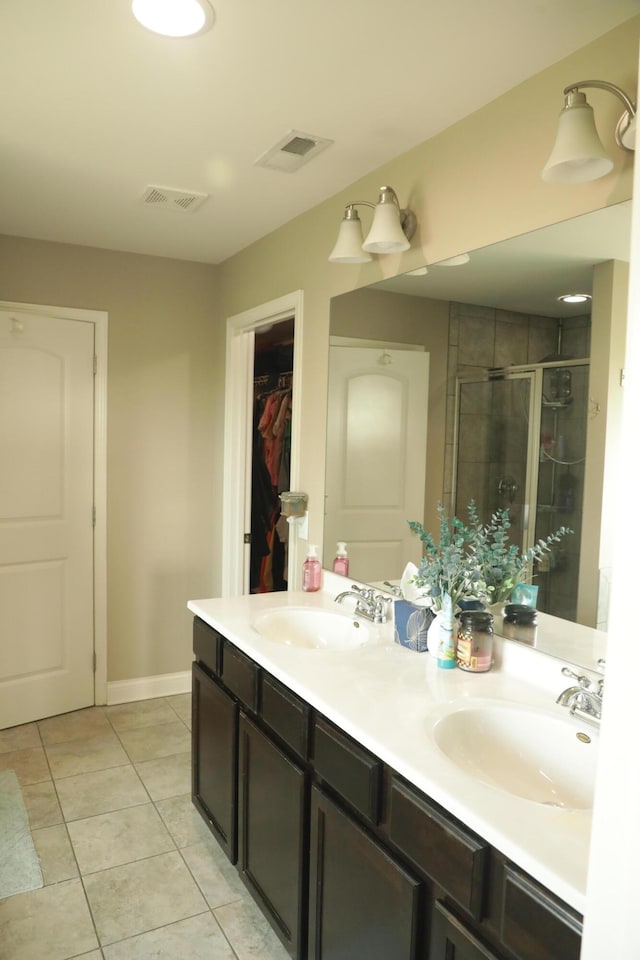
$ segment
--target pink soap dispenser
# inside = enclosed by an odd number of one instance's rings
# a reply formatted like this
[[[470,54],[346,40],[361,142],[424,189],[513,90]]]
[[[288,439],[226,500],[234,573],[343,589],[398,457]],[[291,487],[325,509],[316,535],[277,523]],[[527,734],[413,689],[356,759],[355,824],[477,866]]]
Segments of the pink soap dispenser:
[[[320,561],[317,555],[317,545],[309,544],[307,556],[303,564],[302,590],[308,592],[315,592],[320,590],[322,571]]]
[[[336,554],[333,564],[333,572],[346,577],[349,572],[349,561],[345,542],[338,542]]]

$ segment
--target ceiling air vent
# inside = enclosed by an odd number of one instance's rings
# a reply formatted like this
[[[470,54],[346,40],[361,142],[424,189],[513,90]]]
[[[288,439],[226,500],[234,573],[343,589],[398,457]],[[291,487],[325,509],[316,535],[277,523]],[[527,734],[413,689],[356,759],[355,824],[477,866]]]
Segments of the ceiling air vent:
[[[295,130],[290,130],[281,140],[257,159],[255,165],[290,173],[294,172],[333,143],[331,140],[314,136]]]
[[[166,209],[176,209],[186,212],[193,212],[205,202],[209,195],[193,191],[184,191],[171,188],[149,185],[142,196],[142,200],[145,205]]]

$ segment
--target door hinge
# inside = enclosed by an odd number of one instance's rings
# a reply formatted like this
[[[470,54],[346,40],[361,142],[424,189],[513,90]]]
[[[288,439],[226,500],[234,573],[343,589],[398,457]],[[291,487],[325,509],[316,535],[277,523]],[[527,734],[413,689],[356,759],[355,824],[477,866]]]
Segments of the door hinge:
[[[252,540],[251,537],[251,533],[244,533],[243,540],[244,544],[251,544]]]
[[[94,354],[93,361],[93,371],[94,377],[97,373],[98,359],[96,354],[95,356]]]
[[[625,378],[625,368],[620,369],[620,387],[624,386]]]
[[[93,656],[93,671],[95,675],[95,673],[97,669],[97,658],[95,650],[94,649]]]
[[[95,529],[96,523],[96,509],[95,504],[92,508],[92,525]]]

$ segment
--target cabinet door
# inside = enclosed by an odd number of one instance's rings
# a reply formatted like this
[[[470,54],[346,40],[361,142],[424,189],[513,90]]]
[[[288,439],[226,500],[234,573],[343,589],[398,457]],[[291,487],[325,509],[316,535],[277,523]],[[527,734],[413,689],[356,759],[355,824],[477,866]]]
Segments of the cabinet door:
[[[237,862],[237,777],[238,705],[207,673],[194,663],[192,669],[192,800],[232,862]]]
[[[414,960],[420,955],[421,939],[420,924],[424,891],[421,884],[396,861],[377,842],[319,790],[315,786],[312,791],[311,818],[309,960],[354,960],[359,957],[368,960]]]
[[[238,867],[245,882],[270,919],[275,930],[293,958],[302,957],[307,895],[305,854],[307,847],[305,773],[277,746],[242,713],[240,717],[239,762],[239,850]]]
[[[502,942],[521,960],[578,960],[581,948],[582,918],[529,877],[507,863],[504,873],[504,905],[502,923]]]
[[[431,932],[430,945],[428,956],[429,960],[499,960],[499,957],[486,946],[451,913],[441,902],[437,901],[434,907]]]

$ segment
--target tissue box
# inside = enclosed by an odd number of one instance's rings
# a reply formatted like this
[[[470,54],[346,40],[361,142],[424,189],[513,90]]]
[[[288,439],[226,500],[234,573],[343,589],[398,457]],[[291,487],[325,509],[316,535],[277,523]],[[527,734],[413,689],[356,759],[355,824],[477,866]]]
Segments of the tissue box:
[[[426,652],[428,629],[436,616],[430,607],[418,606],[406,600],[395,600],[394,605],[394,636],[395,642],[409,649],[419,652]]]

